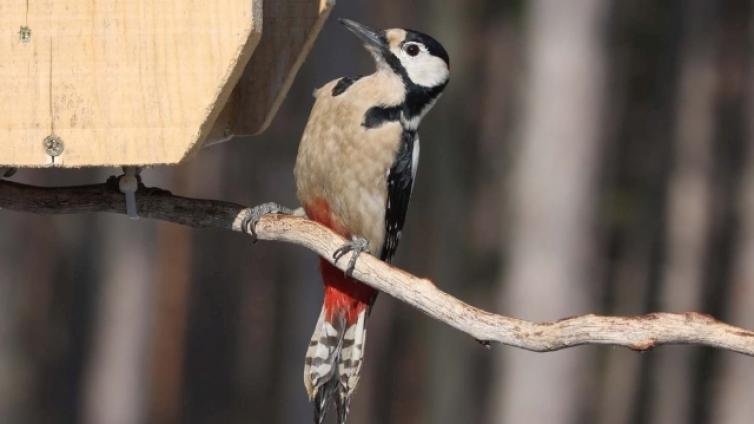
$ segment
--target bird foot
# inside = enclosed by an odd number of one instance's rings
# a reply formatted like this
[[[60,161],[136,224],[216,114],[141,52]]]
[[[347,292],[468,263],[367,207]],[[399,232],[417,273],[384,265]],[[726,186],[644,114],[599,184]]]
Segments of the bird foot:
[[[252,242],[256,242],[258,238],[255,228],[262,216],[269,214],[293,214],[296,212],[291,209],[273,202],[269,202],[254,207],[245,209],[246,216],[243,219],[240,225],[243,232],[249,234],[252,238]]]
[[[353,252],[347,268],[345,272],[346,276],[351,277],[358,257],[363,252],[368,251],[369,247],[369,243],[367,239],[363,237],[353,237],[352,240],[347,242],[333,253],[333,258],[336,264],[341,257],[350,252]]]

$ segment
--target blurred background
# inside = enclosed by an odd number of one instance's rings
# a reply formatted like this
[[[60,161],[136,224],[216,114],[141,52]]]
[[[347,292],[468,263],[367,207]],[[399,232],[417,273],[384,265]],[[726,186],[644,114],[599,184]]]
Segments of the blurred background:
[[[292,170],[299,139],[311,106],[313,89],[336,77],[371,72],[371,59],[334,18],[348,17],[375,27],[409,27],[433,34],[451,55],[451,84],[421,127],[422,159],[408,220],[395,263],[410,272],[433,279],[441,289],[482,308],[527,319],[547,320],[585,313],[633,315],[656,311],[699,311],[747,328],[754,328],[754,48],[754,8],[751,0],[580,0],[352,1],[338,4],[268,132],[207,148],[180,167],[147,169],[144,182],[187,196],[228,200],[251,205],[273,200],[295,206]],[[323,297],[314,254],[293,245],[263,242],[253,245],[242,235],[109,215],[41,216],[4,211],[0,213],[0,414],[1,423],[307,423],[312,419],[301,378],[304,354]],[[740,355],[690,346],[659,347],[645,354],[614,347],[582,347],[542,355],[496,345],[489,351],[468,337],[383,294],[373,310],[364,376],[352,406],[352,423],[754,423],[754,360]],[[120,171],[91,169],[76,171],[21,170],[13,180],[48,185],[95,183]]]

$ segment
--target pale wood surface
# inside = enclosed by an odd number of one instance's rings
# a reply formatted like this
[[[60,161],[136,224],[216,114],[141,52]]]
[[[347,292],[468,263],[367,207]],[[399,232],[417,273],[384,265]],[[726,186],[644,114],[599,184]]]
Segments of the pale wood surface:
[[[642,352],[662,344],[695,344],[715,347],[754,356],[754,332],[729,325],[699,313],[654,313],[632,317],[585,315],[555,321],[533,322],[491,313],[472,306],[438,289],[430,280],[414,276],[365,253],[360,256],[354,270],[354,278],[409,304],[430,316],[468,334],[485,345],[495,342],[532,351],[543,352],[558,350],[586,344],[618,345]],[[117,180],[113,178],[106,184],[72,187],[38,187],[0,180],[0,209],[49,214],[104,212],[125,214],[124,195],[117,191]],[[166,191],[141,187],[137,193],[138,209],[140,217],[158,219],[194,227],[210,227],[240,232],[243,219],[248,216],[249,210],[240,205],[228,202],[187,198],[173,195]],[[346,240],[318,223],[297,216],[267,215],[262,218],[256,228],[259,239],[284,241],[301,245],[332,262],[332,254]],[[350,260],[350,252],[334,265],[343,271]]]
[[[267,128],[286,95],[296,75],[334,5],[335,0],[292,0],[288,1],[264,0],[263,36],[240,80],[207,141],[210,145],[230,135],[251,135],[260,133]]]
[[[200,141],[206,137],[247,63],[261,36],[262,0],[217,0],[209,2],[185,0],[132,0],[126,1],[30,0],[28,14],[24,0],[0,0],[0,165],[73,167],[96,165],[131,165],[179,162]],[[43,139],[53,133],[63,139],[64,152],[53,160],[43,149]],[[32,32],[30,42],[21,42],[18,32],[22,25],[28,25]]]

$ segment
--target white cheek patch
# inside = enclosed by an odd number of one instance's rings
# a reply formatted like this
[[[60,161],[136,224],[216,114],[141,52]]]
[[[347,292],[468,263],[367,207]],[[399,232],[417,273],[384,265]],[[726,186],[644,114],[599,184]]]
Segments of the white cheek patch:
[[[402,50],[398,50],[395,54],[397,55],[411,80],[418,85],[428,87],[433,87],[445,82],[448,78],[449,72],[447,65],[441,58],[432,55],[423,50],[419,55],[412,57]]]

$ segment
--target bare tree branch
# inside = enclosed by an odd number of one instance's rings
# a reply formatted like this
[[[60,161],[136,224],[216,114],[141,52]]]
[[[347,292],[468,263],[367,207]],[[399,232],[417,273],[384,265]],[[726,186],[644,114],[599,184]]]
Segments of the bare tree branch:
[[[552,351],[584,344],[599,344],[618,345],[641,351],[663,344],[693,344],[710,346],[754,356],[754,332],[729,325],[699,313],[654,313],[641,316],[621,317],[586,315],[549,322],[532,322],[490,313],[469,305],[438,289],[430,280],[417,277],[387,264],[372,256],[363,254],[357,262],[353,275],[365,283],[413,306],[430,316],[464,332],[484,343],[496,342],[537,352]],[[41,187],[0,180],[0,209],[43,214],[71,214],[97,212],[125,213],[124,195],[117,190],[117,180],[113,178],[104,184],[70,187]],[[174,195],[167,191],[141,186],[137,193],[138,210],[141,217],[161,220],[194,227],[211,227],[241,232],[240,224],[249,212],[244,206],[228,202],[187,198]],[[346,241],[321,225],[301,217],[278,215],[269,215],[262,218],[257,227],[258,239],[283,241],[301,245],[332,261],[332,253]],[[350,258],[347,254],[336,266],[344,270]]]

